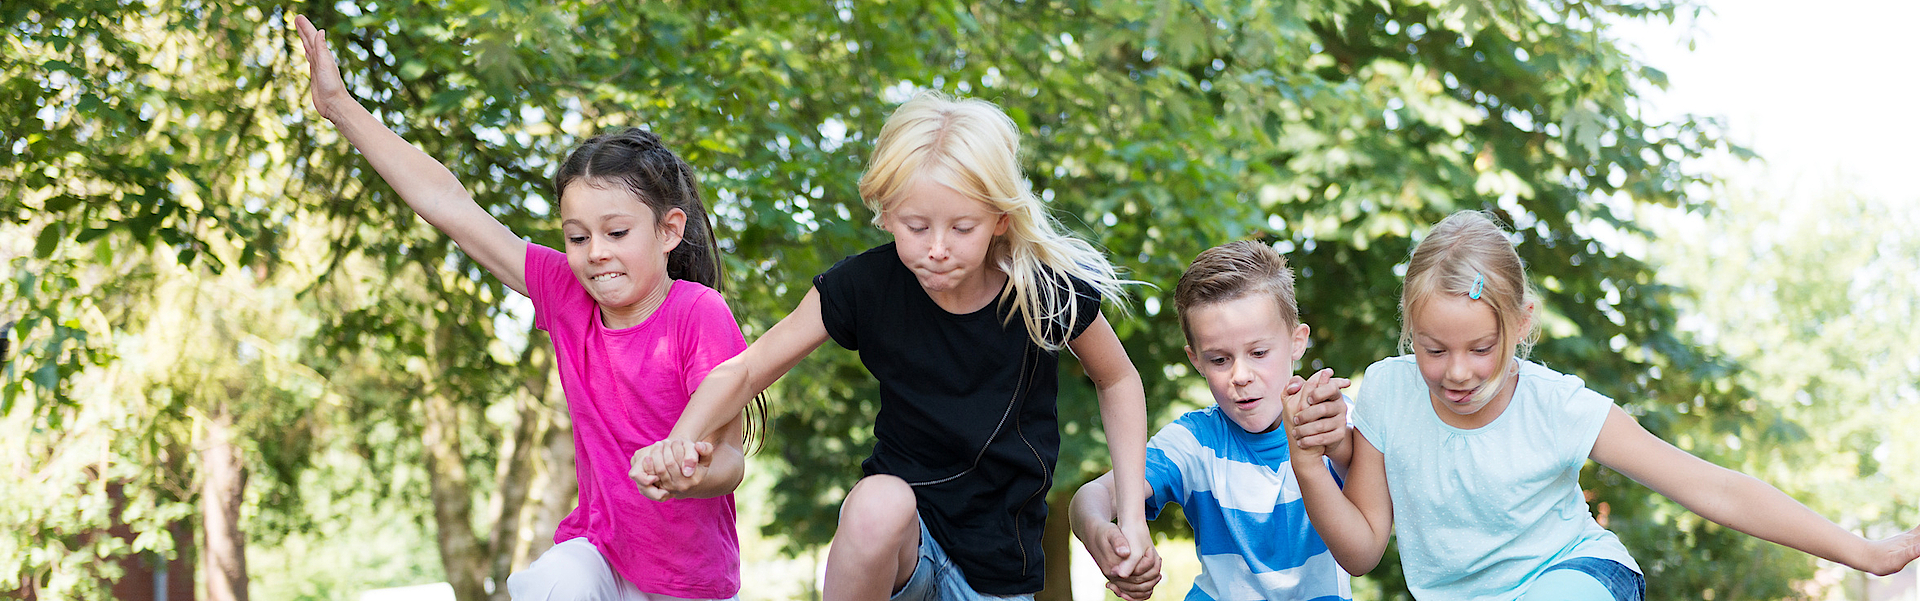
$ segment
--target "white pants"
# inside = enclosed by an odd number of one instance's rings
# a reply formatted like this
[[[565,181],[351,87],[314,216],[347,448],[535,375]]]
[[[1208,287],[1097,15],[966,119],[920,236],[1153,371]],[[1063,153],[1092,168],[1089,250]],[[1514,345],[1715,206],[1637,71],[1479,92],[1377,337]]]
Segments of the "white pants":
[[[516,601],[693,601],[677,597],[643,592],[615,572],[593,544],[582,538],[573,538],[555,545],[546,551],[526,569],[510,575],[507,582],[510,598]]]

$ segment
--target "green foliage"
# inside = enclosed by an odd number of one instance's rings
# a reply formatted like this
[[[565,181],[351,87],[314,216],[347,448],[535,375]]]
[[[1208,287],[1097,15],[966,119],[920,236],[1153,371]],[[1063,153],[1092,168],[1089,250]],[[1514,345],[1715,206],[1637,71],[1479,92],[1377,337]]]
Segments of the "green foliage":
[[[785,315],[832,262],[885,240],[854,188],[874,136],[893,105],[926,87],[1001,104],[1025,133],[1025,165],[1035,190],[1073,231],[1101,245],[1143,285],[1105,309],[1146,381],[1152,423],[1205,399],[1186,365],[1169,295],[1183,266],[1203,248],[1242,238],[1265,238],[1285,250],[1300,275],[1300,306],[1315,335],[1305,366],[1353,374],[1397,350],[1399,269],[1425,227],[1457,209],[1490,208],[1508,223],[1542,293],[1548,334],[1534,356],[1619,399],[1657,433],[1714,439],[1759,431],[1785,446],[1805,436],[1787,416],[1749,410],[1725,363],[1676,329],[1678,291],[1627,248],[1649,234],[1634,220],[1645,206],[1699,212],[1706,178],[1686,161],[1725,147],[1712,121],[1647,122],[1637,96],[1665,76],[1624,54],[1608,30],[1618,19],[1687,19],[1688,6],[1575,0],[1235,2],[865,2],[655,3],[456,0],[436,3],[68,3],[56,11],[15,3],[0,11],[7,38],[0,61],[0,223],[28,232],[3,249],[12,273],[0,287],[0,308],[18,315],[18,357],[4,366],[4,412],[57,432],[84,408],[75,380],[116,366],[112,343],[139,330],[98,292],[123,285],[97,271],[150,248],[205,275],[251,270],[264,286],[288,286],[313,327],[280,340],[319,383],[275,401],[367,427],[322,432],[318,443],[255,432],[263,468],[292,484],[321,447],[341,442],[375,475],[420,466],[418,399],[443,394],[471,418],[494,410],[547,369],[526,356],[528,310],[442,235],[420,221],[306,103],[304,63],[286,21],[299,10],[327,32],[351,91],[388,125],[454,171],[480,204],[521,236],[557,247],[556,206],[546,178],[567,149],[604,130],[637,125],[657,131],[698,170],[720,228],[729,302],[751,339]],[[756,464],[783,473],[769,530],[803,547],[824,542],[871,441],[875,388],[851,352],[823,349],[774,387],[772,437]],[[1746,591],[1776,591],[1799,574],[1743,539],[1726,537],[1607,471],[1587,474],[1614,527],[1647,562],[1661,597],[1730,586],[1738,561]],[[1071,487],[1106,469],[1093,394],[1082,378],[1065,377],[1060,408],[1065,438],[1058,485]],[[497,422],[469,418],[460,436],[476,499],[487,494],[510,433]],[[425,494],[422,481],[365,483],[373,499]],[[266,506],[297,507],[311,495],[289,485],[266,491]],[[308,532],[314,524],[294,509],[261,536]],[[1375,575],[1389,597],[1400,587],[1397,561]]]

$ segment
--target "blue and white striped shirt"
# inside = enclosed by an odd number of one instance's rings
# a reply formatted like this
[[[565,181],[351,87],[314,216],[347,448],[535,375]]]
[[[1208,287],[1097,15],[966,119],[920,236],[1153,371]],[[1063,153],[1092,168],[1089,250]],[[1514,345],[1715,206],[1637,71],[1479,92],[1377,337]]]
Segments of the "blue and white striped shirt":
[[[1147,518],[1155,518],[1166,503],[1179,503],[1196,534],[1196,546],[1203,570],[1185,599],[1189,601],[1247,601],[1260,600],[1343,601],[1352,599],[1349,577],[1339,566],[1309,521],[1290,462],[1284,432],[1277,430],[1264,434],[1249,433],[1230,420],[1217,406],[1186,413],[1158,432],[1148,443],[1145,474],[1150,487]]]

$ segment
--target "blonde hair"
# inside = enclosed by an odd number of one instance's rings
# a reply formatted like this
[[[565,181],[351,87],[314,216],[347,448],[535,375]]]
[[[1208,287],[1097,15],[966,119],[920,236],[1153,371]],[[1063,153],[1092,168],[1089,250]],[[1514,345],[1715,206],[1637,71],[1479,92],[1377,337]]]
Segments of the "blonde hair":
[[[1033,193],[1018,164],[1019,138],[1015,123],[995,105],[978,99],[949,99],[937,93],[923,92],[899,107],[884,123],[868,166],[859,183],[859,193],[879,226],[916,178],[926,177],[985,205],[991,212],[1008,218],[1009,229],[991,244],[986,261],[1009,276],[1009,285],[998,301],[1011,307],[1007,320],[1021,314],[1033,343],[1052,352],[1065,347],[1072,328],[1081,318],[1069,277],[1088,283],[1104,297],[1119,298],[1126,283],[1103,253],[1088,242],[1069,236]]]
[[[1174,300],[1180,326],[1187,342],[1193,343],[1187,314],[1192,307],[1236,300],[1251,294],[1269,295],[1276,304],[1285,324],[1290,330],[1299,323],[1295,292],[1295,278],[1284,257],[1268,244],[1250,240],[1235,242],[1211,248],[1198,255],[1179,280],[1175,290]]]
[[[1539,334],[1534,313],[1537,298],[1526,278],[1524,265],[1504,231],[1489,215],[1479,211],[1460,211],[1451,215],[1432,228],[1414,250],[1407,269],[1400,305],[1402,320],[1400,343],[1402,352],[1413,351],[1411,318],[1425,303],[1441,295],[1468,297],[1484,302],[1492,309],[1498,326],[1499,349],[1513,349],[1514,359],[1525,358]],[[1516,361],[1506,361],[1490,382],[1502,382],[1517,369]],[[1497,393],[1501,386],[1496,384],[1477,393],[1481,400]]]

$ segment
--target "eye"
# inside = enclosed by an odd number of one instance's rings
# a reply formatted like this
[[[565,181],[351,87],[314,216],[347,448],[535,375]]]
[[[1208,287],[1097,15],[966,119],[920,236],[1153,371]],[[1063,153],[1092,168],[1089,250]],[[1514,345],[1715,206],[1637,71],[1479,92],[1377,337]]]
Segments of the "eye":
[[[1255,358],[1263,358],[1268,355],[1269,351],[1265,349],[1257,349],[1250,353],[1251,356]]]
[[[623,238],[628,234],[629,230],[615,230],[617,231],[610,232],[609,236],[613,238]]]
[[[915,233],[921,233],[926,232],[928,228],[924,226],[908,226],[908,231]]]
[[[972,226],[968,226],[964,227],[956,227],[955,230],[962,234],[967,234],[972,232],[975,228]]]
[[[587,241],[587,236],[575,235],[569,235],[566,239],[571,244],[583,244]]]
[[[1445,351],[1441,349],[1433,349],[1429,348],[1423,350],[1431,356],[1438,356],[1444,353]]]
[[[1473,353],[1479,355],[1484,355],[1488,354],[1492,351],[1492,347],[1482,347],[1471,350]]]
[[[1208,359],[1209,363],[1213,365],[1225,365],[1228,360],[1224,357],[1212,357]]]

